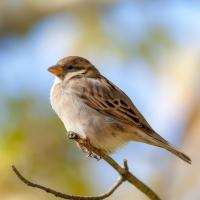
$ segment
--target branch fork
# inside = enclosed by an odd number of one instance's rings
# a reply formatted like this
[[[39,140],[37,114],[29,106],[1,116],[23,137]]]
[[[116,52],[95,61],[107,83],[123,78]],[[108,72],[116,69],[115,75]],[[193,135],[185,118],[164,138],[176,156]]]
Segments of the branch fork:
[[[107,198],[113,194],[122,184],[123,182],[127,181],[131,184],[135,186],[137,188],[143,193],[151,200],[161,200],[154,191],[138,179],[129,171],[127,159],[123,161],[123,167],[122,167],[112,159],[112,158],[102,151],[94,147],[92,147],[92,153],[94,154],[94,158],[101,158],[109,164],[113,168],[118,172],[120,176],[118,180],[116,182],[108,191],[101,195],[97,196],[87,196],[89,197],[77,196],[71,195],[58,192],[52,189],[32,182],[25,178],[18,170],[15,166],[12,166],[12,168],[15,173],[19,179],[27,185],[31,187],[37,188],[53,195],[64,199],[77,200],[102,200]],[[69,132],[68,134],[68,138],[74,140],[83,146],[87,149],[88,149],[88,142],[84,139],[80,138],[78,134],[73,132]]]

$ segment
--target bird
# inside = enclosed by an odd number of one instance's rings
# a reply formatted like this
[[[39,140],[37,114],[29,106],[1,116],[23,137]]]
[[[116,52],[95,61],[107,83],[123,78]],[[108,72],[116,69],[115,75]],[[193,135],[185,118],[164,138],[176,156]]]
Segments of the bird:
[[[132,141],[145,143],[165,149],[174,154],[186,162],[191,164],[191,159],[186,155],[178,150],[162,137],[153,129],[128,96],[118,87],[101,74],[97,68],[88,60],[82,57],[76,56],[68,56],[61,59],[54,65],[48,68],[48,71],[53,74],[55,78],[50,94],[50,100],[52,108],[57,114],[63,123],[67,131],[70,131],[78,134],[82,138],[88,141],[88,144],[109,154],[115,152],[120,148]]]

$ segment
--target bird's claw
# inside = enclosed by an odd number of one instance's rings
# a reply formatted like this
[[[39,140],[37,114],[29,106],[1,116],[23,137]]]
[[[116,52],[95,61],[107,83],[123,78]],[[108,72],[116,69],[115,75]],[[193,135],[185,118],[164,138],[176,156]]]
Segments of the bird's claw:
[[[88,154],[87,157],[90,157],[96,159],[98,162],[101,158],[102,157],[98,155],[93,152],[94,147],[92,145],[90,142],[91,141],[87,138],[81,140],[83,141],[80,141],[81,138],[80,137],[78,134],[72,131],[68,131],[67,134],[68,138],[71,139],[76,140],[79,147],[83,152]],[[101,151],[100,149],[99,151]]]
[[[80,138],[78,134],[72,131],[68,131],[67,134],[67,135],[69,139],[73,139],[76,140]]]
[[[86,156],[88,157],[96,159],[97,161],[101,160],[101,157],[93,153],[90,153]]]

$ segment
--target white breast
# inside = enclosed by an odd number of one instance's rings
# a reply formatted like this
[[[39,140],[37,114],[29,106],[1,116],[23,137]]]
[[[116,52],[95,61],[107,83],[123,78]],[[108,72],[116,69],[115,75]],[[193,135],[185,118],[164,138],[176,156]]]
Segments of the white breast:
[[[80,113],[83,108],[81,105],[81,101],[80,103],[79,98],[76,98],[75,94],[67,88],[62,85],[64,84],[60,82],[56,79],[53,86],[52,86],[50,98],[51,104],[53,109],[57,114],[64,124],[67,131],[72,131],[78,133],[84,137],[85,137],[84,131],[81,125],[80,120]]]

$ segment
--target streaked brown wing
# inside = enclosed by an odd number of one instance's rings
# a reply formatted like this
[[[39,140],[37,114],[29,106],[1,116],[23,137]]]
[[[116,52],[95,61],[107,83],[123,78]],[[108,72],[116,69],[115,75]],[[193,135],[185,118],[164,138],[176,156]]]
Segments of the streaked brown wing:
[[[108,116],[110,116],[124,123],[128,124],[132,126],[135,126],[157,140],[161,141],[159,142],[167,143],[167,141],[165,140],[154,131],[142,115],[137,109],[127,95],[121,90],[116,86],[106,79],[105,77],[101,76],[101,77],[89,80],[88,84],[84,87],[83,93],[81,95],[82,99],[84,100],[86,104],[99,112]]]

